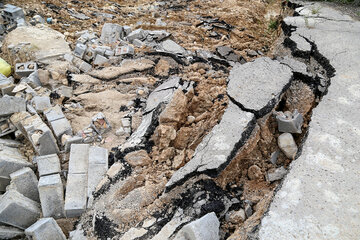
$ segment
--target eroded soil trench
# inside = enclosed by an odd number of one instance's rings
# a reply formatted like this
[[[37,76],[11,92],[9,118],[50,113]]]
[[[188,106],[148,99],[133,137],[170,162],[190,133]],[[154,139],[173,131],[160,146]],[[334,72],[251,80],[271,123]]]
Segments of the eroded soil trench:
[[[65,115],[70,121],[75,132],[81,130],[95,113],[102,111],[114,128],[95,143],[111,150],[109,157],[110,168],[93,195],[88,209],[79,220],[73,219],[69,222],[57,221],[66,234],[76,226],[76,233],[89,239],[174,239],[184,225],[214,211],[220,222],[220,239],[241,239],[256,238],[257,228],[283,178],[288,170],[293,159],[288,157],[279,149],[278,138],[280,134],[275,116],[275,112],[298,111],[304,119],[300,134],[293,134],[298,150],[295,159],[301,154],[301,147],[305,141],[312,112],[326,92],[335,71],[328,62],[318,51],[315,44],[304,38],[301,46],[291,33],[293,28],[283,23],[281,29],[271,30],[287,14],[292,14],[292,9],[298,6],[285,6],[275,0],[264,4],[257,3],[225,1],[223,7],[216,13],[217,3],[193,1],[160,2],[120,3],[94,1],[94,5],[79,1],[65,3],[58,1],[49,1],[45,3],[33,3],[51,10],[44,10],[44,14],[54,13],[60,23],[54,28],[66,34],[68,41],[75,43],[77,36],[75,26],[78,21],[82,28],[98,28],[99,24],[96,20],[80,21],[62,13],[72,9],[87,14],[101,10],[114,14],[113,22],[119,22],[145,29],[165,29],[172,33],[172,39],[195,54],[187,55],[152,51],[147,48],[139,48],[134,56],[129,57],[130,65],[139,60],[141,67],[119,74],[106,64],[85,75],[80,76],[72,73],[70,67],[49,66],[62,74],[74,91],[74,97],[63,98],[55,94],[51,95],[52,101],[63,105]],[[237,65],[246,66],[247,62],[267,56],[290,70],[291,76],[278,94],[259,110],[249,109],[229,95],[229,75]],[[199,145],[214,128],[221,123],[223,113],[231,105],[250,115],[250,119],[224,163],[212,169],[190,173],[169,187],[168,182],[178,170],[191,163]],[[130,134],[118,134],[117,130],[125,127],[123,119],[130,122]],[[168,25],[154,27],[153,21],[162,17]],[[62,168],[67,169],[68,155],[63,153]],[[151,11],[151,5],[163,7],[167,11]],[[209,9],[219,18],[215,20],[204,13]],[[202,50],[208,50],[216,53],[216,57],[208,57]],[[240,11],[246,20],[237,18]],[[277,172],[276,177],[269,178],[269,174]],[[21,61],[28,60],[20,54]],[[232,53],[236,63],[229,58]],[[230,45],[230,50],[222,47]],[[223,55],[222,51],[232,52]],[[85,107],[79,109],[78,103]],[[118,65],[119,61],[109,64]],[[167,101],[158,101],[161,97]],[[189,23],[189,19],[197,22]]]

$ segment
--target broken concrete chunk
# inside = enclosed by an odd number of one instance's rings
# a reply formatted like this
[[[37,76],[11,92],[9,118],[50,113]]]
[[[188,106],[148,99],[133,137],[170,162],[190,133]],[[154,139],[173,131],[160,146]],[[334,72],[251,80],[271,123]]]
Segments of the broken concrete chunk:
[[[33,239],[40,240],[66,240],[66,238],[60,227],[58,225],[56,221],[52,218],[41,218],[35,223],[29,227],[25,230],[25,234]]]
[[[306,76],[311,76],[311,73],[307,71],[307,66],[306,64],[288,56],[285,56],[285,57],[280,60],[279,60],[281,64],[283,64],[291,68],[293,72],[298,73],[300,73]]]
[[[99,54],[97,55],[96,56],[94,61],[94,65],[102,65],[110,61],[109,60],[109,59],[104,56],[103,56]]]
[[[64,217],[64,200],[63,185],[59,174],[52,174],[54,175],[43,176],[39,178],[38,188],[39,192],[42,211],[44,217],[49,217],[60,218]]]
[[[25,15],[22,9],[21,8],[10,4],[6,4],[2,14],[2,18],[6,21],[14,23],[18,19],[24,19],[25,17]]]
[[[270,162],[275,165],[276,165],[279,154],[279,150],[278,150],[274,152],[273,152],[270,157]]]
[[[83,142],[83,138],[80,136],[74,136],[70,138],[65,141],[64,148],[66,152],[69,152],[70,150],[71,145],[74,144],[79,144]]]
[[[228,93],[230,97],[247,109],[253,110],[257,112],[261,115],[268,113],[279,99],[280,95],[285,87],[290,81],[292,77],[292,72],[290,68],[278,62],[267,57],[263,57],[242,65],[238,64],[234,66],[230,73],[228,87]]]
[[[23,231],[19,229],[14,227],[4,226],[0,226],[0,239],[13,239],[21,237],[25,236],[24,231]]]
[[[58,154],[52,154],[48,155],[40,156],[36,157],[39,175],[40,177],[48,175],[56,174],[61,172],[60,161],[58,156],[56,155]]]
[[[61,136],[64,134],[72,135],[72,129],[69,121],[65,118],[63,118],[50,122],[51,127],[55,136],[57,139],[61,139]]]
[[[230,102],[224,114],[220,123],[214,127],[211,131],[202,141],[198,146],[192,159],[183,167],[176,171],[166,185],[168,189],[187,178],[187,177],[196,173],[207,173],[212,172],[216,173],[232,159],[227,159],[230,157],[233,150],[242,137],[242,135],[248,128],[250,123],[255,116],[251,113],[242,111],[241,109],[231,102]],[[238,119],[235,122],[234,119]]]
[[[23,78],[21,79],[20,83],[25,83],[29,85],[29,86],[33,88],[38,88],[36,87],[42,86],[41,82],[39,77],[38,70],[35,71],[28,76],[29,77]]]
[[[13,189],[17,191],[26,197],[33,200],[38,202],[40,201],[39,197],[38,186],[38,180],[33,170],[28,167],[26,167],[10,174],[10,176],[11,180],[9,188]]]
[[[103,43],[110,44],[108,43],[113,43],[119,40],[123,37],[123,29],[120,25],[111,23],[105,23],[103,26],[100,39]]]
[[[298,34],[295,33],[290,36],[290,40],[296,43],[296,49],[301,53],[310,53],[311,49],[312,48],[310,43],[305,40],[305,38],[304,38]]]
[[[131,165],[135,167],[136,166],[145,166],[151,163],[151,158],[150,158],[145,150],[138,150],[140,151],[136,151],[129,153],[125,156],[125,160]]]
[[[50,108],[49,108],[44,111],[44,114],[48,122],[50,122],[63,118],[65,118],[65,116],[62,111],[60,106],[58,105],[55,106]]]
[[[294,159],[298,150],[297,146],[292,135],[289,133],[282,133],[278,138],[278,145],[279,147],[286,156],[290,159]]]
[[[82,58],[80,59],[84,58],[85,53],[87,49],[87,46],[84,44],[79,43],[77,44],[76,45],[74,51],[74,55],[77,57]]]
[[[98,134],[102,134],[110,130],[111,129],[111,125],[110,124],[103,113],[100,112],[92,118],[91,126]]]
[[[108,153],[107,149],[93,146],[89,148],[89,157],[88,178],[87,182],[88,186],[88,196],[90,197],[95,190],[96,187],[105,175],[108,169]]]
[[[11,189],[5,193],[0,199],[0,223],[2,223],[22,229],[25,229],[35,222],[40,216],[41,212],[40,207],[38,203],[26,197],[14,190]]]
[[[275,171],[273,172],[268,172],[267,175],[267,181],[271,182],[282,179],[285,175],[286,175],[287,171],[282,165],[280,168],[275,169]]]
[[[15,72],[18,76],[23,77],[28,77],[29,75],[37,70],[37,64],[34,62],[27,62],[25,63],[17,63],[15,66]]]
[[[22,98],[18,97],[8,96],[7,95],[0,98],[0,117],[2,117],[10,115],[17,112],[26,111],[26,100]]]
[[[300,134],[303,131],[301,130],[303,123],[303,117],[301,113],[300,113],[296,110],[295,109],[293,113],[284,114],[283,112],[277,112],[276,115],[276,119],[278,124],[278,128],[279,132],[296,133]]]
[[[144,30],[140,29],[137,29],[133,31],[127,35],[126,39],[131,43],[136,39],[141,40],[142,40],[146,37],[145,36]]]
[[[168,40],[163,41],[160,45],[162,51],[168,52],[176,54],[185,54],[185,49],[173,41],[168,39]]]
[[[50,98],[46,96],[36,96],[32,99],[32,103],[36,111],[41,113],[42,112],[46,109],[51,107]]]
[[[220,46],[216,48],[217,53],[221,56],[224,57],[225,57],[231,53],[232,51],[233,53],[233,49],[227,46]]]
[[[133,55],[134,53],[134,48],[130,46],[123,46],[120,48],[120,52],[119,55]]]
[[[73,217],[78,217],[86,210],[87,202],[87,196],[88,198],[87,191],[87,175],[86,173],[82,174],[75,174],[69,173],[67,181],[67,184],[65,198],[65,211],[66,217],[70,218]]]
[[[219,240],[219,231],[220,223],[214,212],[212,212],[205,215],[199,219],[190,223],[189,223],[182,228],[178,233],[175,238],[175,240],[180,240],[184,239],[191,240]]]

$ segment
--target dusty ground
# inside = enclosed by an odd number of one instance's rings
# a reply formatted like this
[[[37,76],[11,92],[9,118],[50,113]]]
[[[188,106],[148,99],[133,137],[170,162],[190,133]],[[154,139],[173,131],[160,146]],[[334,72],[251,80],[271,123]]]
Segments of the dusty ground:
[[[104,113],[113,128],[103,136],[103,140],[96,143],[113,151],[110,159],[124,163],[122,167],[113,177],[105,179],[95,205],[96,211],[91,211],[84,216],[83,221],[89,224],[98,213],[107,217],[101,220],[107,226],[117,226],[110,228],[108,236],[103,230],[96,229],[88,234],[104,239],[115,233],[121,235],[131,227],[165,209],[167,204],[171,204],[189,189],[188,185],[169,194],[163,194],[166,183],[173,173],[191,159],[195,149],[202,139],[220,119],[228,101],[226,94],[226,82],[230,67],[219,64],[195,63],[187,66],[178,63],[171,58],[156,55],[148,56],[143,54],[150,49],[138,49],[136,57],[145,57],[155,64],[150,70],[127,74],[110,81],[105,81],[87,76],[81,79],[67,81],[67,73],[62,69],[56,69],[60,74],[58,81],[73,87],[75,95],[69,99],[52,100],[64,104],[66,116],[70,121],[75,133],[90,125],[91,117],[100,111]],[[278,24],[285,12],[280,1],[237,1],[233,0],[215,1],[171,1],[161,2],[142,0],[144,1],[34,1],[5,1],[23,7],[27,13],[27,18],[40,13],[44,18],[52,17],[54,22],[50,26],[64,34],[72,46],[78,36],[77,32],[84,30],[91,30],[99,34],[103,23],[110,22],[129,25],[133,28],[154,29],[163,29],[173,34],[171,38],[182,46],[189,50],[206,49],[214,52],[217,46],[229,46],[248,61],[258,56],[248,56],[248,50],[260,51],[265,55],[273,56],[272,48],[279,35]],[[234,189],[241,188],[243,193],[239,200],[250,200],[255,206],[256,213],[245,225],[241,220],[222,224],[223,238],[228,237],[237,229],[242,228],[245,232],[249,232],[262,215],[270,201],[272,194],[278,183],[269,184],[264,179],[264,173],[275,167],[265,161],[276,147],[276,137],[274,121],[267,115],[247,147],[223,173],[214,181],[224,192],[230,184]],[[195,89],[187,92],[178,91],[166,110],[167,116],[160,116],[160,122],[150,139],[145,158],[151,158],[146,164],[132,165],[124,162],[124,154],[115,149],[127,139],[116,135],[116,131],[121,125],[121,118],[129,114],[133,115],[133,132],[141,122],[142,111],[141,106],[126,108],[129,101],[137,102],[146,97],[159,84],[172,75],[177,75],[185,81],[192,81],[196,83]],[[77,11],[91,18],[86,20],[80,20],[71,16],[69,11]],[[294,99],[290,104],[279,107],[279,110],[291,110],[298,107]],[[216,18],[220,20],[213,24],[213,29],[208,30],[203,21]],[[286,166],[291,162],[280,154],[279,164]],[[253,172],[255,177],[249,177],[249,168],[255,165],[261,170]],[[99,13],[112,13],[113,18],[102,17]],[[157,19],[161,19],[166,25],[156,26]],[[287,93],[286,99],[291,99],[292,93]],[[234,169],[242,174],[234,174]],[[304,137],[299,135],[298,142]],[[297,91],[295,84],[292,91]],[[303,114],[310,114],[309,109]]]

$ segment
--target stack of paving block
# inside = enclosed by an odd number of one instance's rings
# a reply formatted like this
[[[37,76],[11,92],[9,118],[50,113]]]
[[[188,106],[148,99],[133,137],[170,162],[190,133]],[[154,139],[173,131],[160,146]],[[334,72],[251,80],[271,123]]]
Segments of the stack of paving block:
[[[75,144],[71,145],[68,176],[65,199],[65,213],[67,217],[78,217],[86,210],[89,198],[91,199],[93,193],[97,185],[105,174],[108,168],[108,153],[107,149],[86,144]]]

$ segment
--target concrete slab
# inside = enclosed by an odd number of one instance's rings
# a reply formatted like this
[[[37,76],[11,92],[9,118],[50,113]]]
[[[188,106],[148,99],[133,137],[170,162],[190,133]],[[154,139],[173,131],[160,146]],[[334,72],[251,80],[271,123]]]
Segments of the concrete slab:
[[[89,158],[89,150],[90,146],[87,144],[73,144],[72,143],[70,152],[69,169],[69,174],[87,174],[88,170]]]
[[[43,176],[55,174],[61,172],[61,169],[59,157],[58,158],[57,154],[50,154],[52,155],[48,155],[40,156],[36,157],[37,164],[38,168],[39,175],[40,177]]]
[[[26,197],[14,190],[8,190],[0,199],[0,223],[2,223],[22,229],[24,229],[28,227],[36,221],[40,216],[41,211],[38,203]]]
[[[268,240],[277,239],[360,239],[360,212],[359,205],[360,159],[359,155],[360,135],[360,117],[358,109],[360,109],[360,67],[360,41],[358,41],[360,32],[360,23],[346,15],[325,5],[303,3],[304,7],[302,13],[306,16],[290,17],[285,19],[286,25],[290,24],[297,27],[296,32],[309,39],[315,43],[319,52],[325,57],[336,70],[336,74],[331,80],[331,84],[327,94],[313,111],[308,138],[303,147],[301,156],[291,164],[290,172],[286,177],[282,186],[275,196],[268,213],[262,220],[258,238]],[[311,15],[311,9],[319,7],[319,13],[315,17]]]
[[[26,100],[22,98],[18,97],[10,96],[7,95],[1,98],[0,99],[0,117],[7,116],[11,115],[11,114],[23,111],[26,111]]]
[[[32,239],[41,240],[66,240],[66,238],[64,234],[61,229],[53,218],[42,218],[25,230],[26,235]]]
[[[11,189],[14,189],[25,196],[26,197],[38,202],[40,202],[38,188],[37,189],[38,181],[38,180],[35,174],[31,168],[27,167],[26,167],[10,174],[11,181],[10,186]]]
[[[242,64],[236,64],[230,72],[227,91],[229,96],[245,108],[257,112],[262,116],[269,112],[278,100],[285,87],[289,84],[293,74],[291,69],[289,67],[267,57],[263,57],[255,60],[255,61]]]
[[[87,174],[70,174],[68,175],[67,184],[65,198],[65,211],[66,217],[70,218],[73,217],[78,217],[86,210],[87,202]]]
[[[166,185],[167,189],[173,186],[189,177],[189,176],[199,174],[203,172],[216,175],[220,169],[228,164],[231,159],[231,154],[234,149],[242,146],[237,146],[241,139],[245,131],[247,131],[250,123],[254,118],[254,114],[242,111],[240,108],[230,101],[228,107],[225,112],[220,123],[214,127],[208,135],[201,142],[196,149],[193,157],[187,164],[174,173],[170,180]]]
[[[54,174],[52,175],[40,177],[38,187],[39,192],[42,211],[44,217],[49,217],[60,218],[64,217],[64,200],[63,185],[59,174]]]

